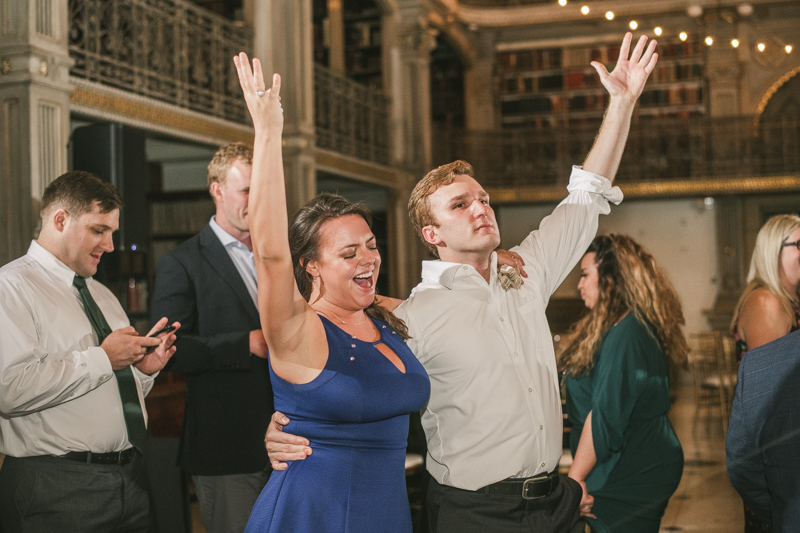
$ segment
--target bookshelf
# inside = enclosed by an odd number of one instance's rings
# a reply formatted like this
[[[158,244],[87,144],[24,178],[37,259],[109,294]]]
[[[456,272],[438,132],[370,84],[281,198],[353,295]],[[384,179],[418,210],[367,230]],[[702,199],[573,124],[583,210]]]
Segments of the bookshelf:
[[[151,248],[150,252],[151,271],[155,272],[155,267],[160,257],[202,230],[215,212],[215,205],[207,190],[198,191],[169,193],[162,193],[151,196]]]
[[[381,13],[380,8],[371,0],[345,0],[343,4],[344,12],[344,32],[345,68],[348,75],[358,82],[378,90],[382,90],[383,83],[382,76],[382,46]]]
[[[534,127],[543,128],[558,125],[594,124],[600,122],[608,102],[608,95],[590,61],[602,62],[611,71],[619,56],[619,44],[601,44],[596,46],[532,49],[497,52],[497,76],[499,87],[501,119],[503,127]],[[704,49],[697,37],[685,42],[664,40],[658,44],[659,61],[640,99],[637,112],[640,117],[674,116],[685,117],[705,114]]]

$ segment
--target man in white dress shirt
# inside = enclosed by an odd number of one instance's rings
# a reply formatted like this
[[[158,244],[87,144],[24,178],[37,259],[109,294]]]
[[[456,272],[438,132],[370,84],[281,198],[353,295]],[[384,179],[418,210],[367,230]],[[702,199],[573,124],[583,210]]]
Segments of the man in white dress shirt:
[[[0,269],[0,449],[6,456],[0,474],[0,528],[6,532],[125,531],[148,531],[149,505],[145,470],[139,453],[147,431],[144,398],[153,385],[154,376],[174,352],[174,334],[154,338],[138,336],[113,293],[92,278],[103,253],[113,251],[112,233],[118,229],[121,198],[113,186],[86,172],[76,171],[64,174],[47,187],[42,198],[40,236],[31,244],[27,254]],[[163,327],[168,320],[162,318],[154,329]]]
[[[593,63],[610,95],[609,107],[596,140],[582,167],[573,167],[567,197],[512,253],[523,260],[529,275],[521,289],[504,290],[498,281],[496,253],[501,239],[487,193],[473,177],[472,166],[460,160],[429,172],[414,189],[409,204],[410,217],[424,242],[441,260],[423,262],[421,282],[394,312],[407,323],[411,337],[407,343],[426,369],[431,381],[431,397],[422,416],[428,447],[427,468],[432,477],[427,500],[430,530],[436,533],[533,532],[584,532],[582,518],[591,508],[578,507],[584,494],[579,483],[557,473],[562,447],[562,415],[555,357],[545,311],[549,298],[580,258],[596,234],[599,214],[610,213],[609,202],[620,203],[622,192],[611,184],[623,152],[634,106],[657,60],[654,41],[645,49],[646,38],[642,37],[629,58],[631,35],[625,35],[618,64],[610,75],[601,64]],[[301,459],[311,452],[307,443],[279,431],[281,414],[277,412],[270,427],[268,447],[274,467],[282,468],[278,461]]]

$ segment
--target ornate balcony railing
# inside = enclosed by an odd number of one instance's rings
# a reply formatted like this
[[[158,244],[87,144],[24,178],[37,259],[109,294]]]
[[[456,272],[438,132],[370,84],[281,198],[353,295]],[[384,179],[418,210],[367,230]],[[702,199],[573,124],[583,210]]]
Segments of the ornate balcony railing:
[[[387,165],[389,161],[388,111],[389,107],[389,99],[376,91],[335,73],[321,65],[315,64],[314,82],[315,100],[316,146],[365,160]]]
[[[218,117],[242,123],[249,121],[234,65],[231,58],[241,50],[251,51],[252,36],[249,31],[185,0],[69,0],[70,32],[70,55],[75,60],[72,75]]]
[[[719,179],[800,174],[800,117],[755,120],[752,116],[718,118],[662,119],[636,122],[632,127],[616,180],[620,182],[645,182],[693,179]],[[434,131],[433,144],[434,163],[438,165],[462,158],[473,164],[483,184],[490,187],[518,187],[566,184],[571,164],[581,164],[591,147],[597,132],[596,126],[533,130],[473,131],[451,130]]]

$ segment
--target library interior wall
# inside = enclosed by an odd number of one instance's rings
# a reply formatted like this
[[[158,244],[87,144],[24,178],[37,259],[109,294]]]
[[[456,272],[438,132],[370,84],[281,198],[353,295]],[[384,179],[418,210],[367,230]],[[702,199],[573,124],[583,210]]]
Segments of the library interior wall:
[[[701,198],[665,200],[627,200],[618,206],[612,206],[611,215],[600,217],[598,233],[624,233],[630,235],[651,252],[666,271],[680,296],[686,321],[685,333],[689,335],[711,329],[702,311],[713,306],[717,291],[716,217],[713,205],[708,209]],[[530,229],[537,228],[542,219],[555,209],[554,205],[539,205],[502,206],[497,209],[497,219],[503,237],[501,246],[506,248],[516,245],[524,239]],[[576,267],[557,290],[554,297],[577,298],[578,269]]]

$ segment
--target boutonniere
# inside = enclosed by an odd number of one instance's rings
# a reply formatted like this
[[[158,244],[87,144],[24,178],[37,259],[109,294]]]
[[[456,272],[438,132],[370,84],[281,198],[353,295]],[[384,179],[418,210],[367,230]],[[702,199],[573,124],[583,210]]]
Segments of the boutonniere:
[[[498,282],[505,291],[512,289],[520,290],[522,284],[522,278],[514,268],[509,265],[501,265],[498,270]]]

